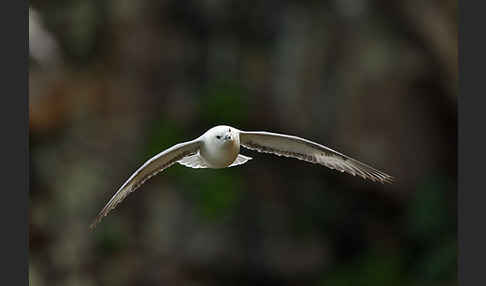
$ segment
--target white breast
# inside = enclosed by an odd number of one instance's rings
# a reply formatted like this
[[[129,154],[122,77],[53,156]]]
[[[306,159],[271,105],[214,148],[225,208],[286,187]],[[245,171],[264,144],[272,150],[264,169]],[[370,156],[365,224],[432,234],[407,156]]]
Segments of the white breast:
[[[225,144],[218,144],[218,142],[214,142],[214,140],[208,139],[209,140],[204,140],[204,144],[200,147],[200,154],[201,156],[211,168],[223,168],[227,167],[233,163],[239,153],[240,146],[239,145],[239,140],[234,140]]]

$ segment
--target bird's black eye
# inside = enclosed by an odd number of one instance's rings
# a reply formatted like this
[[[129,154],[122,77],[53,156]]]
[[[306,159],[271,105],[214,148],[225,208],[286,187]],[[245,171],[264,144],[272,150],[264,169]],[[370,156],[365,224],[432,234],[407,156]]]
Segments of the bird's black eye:
[[[221,139],[221,136],[219,135],[216,136],[217,139]]]

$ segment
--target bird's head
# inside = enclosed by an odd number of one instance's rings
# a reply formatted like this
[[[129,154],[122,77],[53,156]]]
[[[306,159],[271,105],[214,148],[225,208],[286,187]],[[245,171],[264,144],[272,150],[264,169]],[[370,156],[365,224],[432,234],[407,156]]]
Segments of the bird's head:
[[[212,128],[206,132],[206,135],[209,140],[214,143],[219,145],[223,145],[234,144],[237,139],[237,134],[234,128],[233,128],[229,126],[221,125]]]

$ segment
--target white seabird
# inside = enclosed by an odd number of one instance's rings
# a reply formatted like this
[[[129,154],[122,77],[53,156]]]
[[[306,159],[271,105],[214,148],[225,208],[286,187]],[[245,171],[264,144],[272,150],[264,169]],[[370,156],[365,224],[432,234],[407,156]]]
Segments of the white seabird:
[[[191,141],[177,144],[165,150],[148,160],[138,169],[130,177],[116,192],[100,212],[90,227],[92,229],[113,209],[130,193],[136,190],[148,179],[177,162],[182,165],[192,168],[212,168],[216,169],[235,166],[243,164],[252,158],[240,154],[240,146],[256,151],[275,154],[281,156],[290,157],[321,165],[367,179],[383,183],[393,183],[393,177],[372,167],[322,145],[299,137],[288,135],[266,132],[243,131],[229,126],[221,125],[211,128],[199,137]]]

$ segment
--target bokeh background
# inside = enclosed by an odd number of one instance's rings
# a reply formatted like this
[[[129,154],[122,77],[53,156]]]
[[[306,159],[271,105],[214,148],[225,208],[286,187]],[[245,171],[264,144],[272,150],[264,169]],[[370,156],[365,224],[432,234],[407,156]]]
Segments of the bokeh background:
[[[457,285],[456,195],[457,171],[457,1],[437,0],[382,1],[374,0],[294,1],[168,1],[32,0],[29,14],[30,188],[29,285],[444,285]],[[190,169],[177,164],[152,179],[124,201],[90,233],[88,225],[120,185],[147,159],[175,143],[195,138],[214,125],[227,124],[246,130],[264,130],[296,135],[314,140],[394,175],[398,182],[392,185],[377,184],[308,163],[242,150],[255,159],[242,166],[220,170]]]

